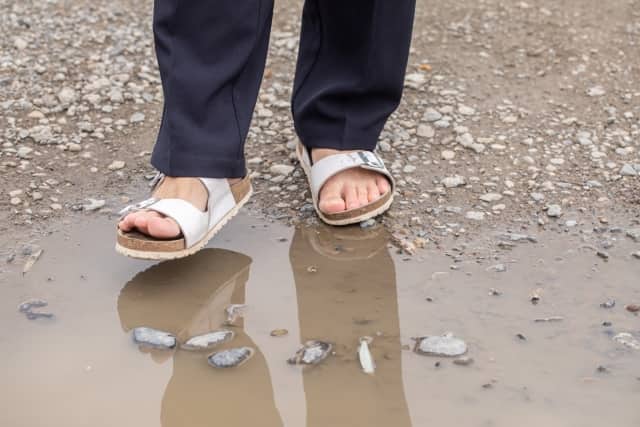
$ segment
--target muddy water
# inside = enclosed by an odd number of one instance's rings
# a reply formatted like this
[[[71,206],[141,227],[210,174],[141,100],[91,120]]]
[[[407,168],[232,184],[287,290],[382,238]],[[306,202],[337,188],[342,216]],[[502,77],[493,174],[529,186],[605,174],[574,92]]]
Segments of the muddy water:
[[[13,272],[0,274],[0,336],[1,426],[111,426],[370,426],[636,426],[640,423],[640,353],[611,341],[617,332],[640,333],[640,318],[624,310],[624,305],[640,301],[640,262],[628,255],[639,246],[621,238],[611,250],[608,263],[595,256],[576,236],[539,235],[540,244],[522,244],[498,258],[477,262],[472,249],[457,263],[440,251],[428,251],[410,262],[394,252],[383,230],[307,228],[289,229],[240,216],[207,249],[188,259],[157,264],[121,258],[111,251],[113,226],[104,220],[82,225],[68,235],[58,233],[41,243],[46,253],[25,277]],[[221,327],[225,307],[232,303],[248,305],[244,315],[234,327],[236,338],[224,347],[247,345],[257,349],[254,358],[234,370],[215,370],[206,364],[206,354],[183,351],[140,350],[131,340],[132,327],[149,326],[175,333],[179,340]],[[450,359],[419,356],[410,350],[414,336],[451,332],[467,341],[473,365],[455,366]],[[334,343],[335,354],[316,367],[302,368],[285,363],[303,341],[320,338]],[[56,319],[27,320],[15,307],[29,297],[45,298]],[[373,377],[361,372],[356,355],[359,337],[374,336],[371,348],[377,367]],[[541,299],[537,306],[530,303],[529,294],[539,287]],[[562,316],[561,322],[535,323],[535,318]],[[609,298],[616,298],[616,307],[606,310],[598,305]],[[489,266],[504,263],[507,272],[495,272]],[[288,329],[286,336],[270,336],[274,329]],[[488,295],[491,287],[502,295]]]

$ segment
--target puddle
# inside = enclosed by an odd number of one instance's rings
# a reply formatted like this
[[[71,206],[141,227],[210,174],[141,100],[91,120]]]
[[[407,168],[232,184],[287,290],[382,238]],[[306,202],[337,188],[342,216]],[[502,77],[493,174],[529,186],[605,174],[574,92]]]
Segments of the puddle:
[[[45,253],[24,278],[18,272],[0,275],[2,380],[0,426],[166,426],[425,426],[429,425],[486,426],[541,425],[560,426],[640,425],[640,353],[612,341],[613,334],[627,331],[640,338],[640,317],[624,310],[625,304],[640,303],[640,262],[628,255],[639,247],[621,237],[606,262],[583,248],[578,237],[539,236],[539,244],[521,244],[498,259],[479,263],[471,255],[454,264],[443,252],[429,251],[408,262],[395,253],[384,230],[308,228],[288,229],[241,215],[205,250],[188,259],[156,264],[118,257],[111,248],[113,225],[101,219],[81,226],[68,236],[58,233],[41,243]],[[248,346],[257,350],[252,358],[237,369],[217,370],[207,365],[206,352],[141,350],[132,342],[131,329],[142,325],[174,333],[180,343],[195,335],[219,329],[226,320],[225,308],[230,304],[245,304],[244,314],[235,321],[235,338],[220,348]],[[451,359],[418,355],[411,351],[415,336],[442,334],[449,331],[466,341],[473,364],[459,367]],[[303,342],[316,339],[332,342],[335,353],[318,365],[304,368],[286,363]],[[55,318],[28,320],[16,307],[27,298],[44,298]],[[363,374],[357,358],[359,338],[372,335],[370,347],[376,366],[375,375]],[[533,306],[528,296],[538,288],[540,302]],[[534,319],[561,316],[561,321],[535,323]],[[616,306],[608,310],[598,305],[612,297]],[[504,273],[488,268],[500,262],[507,267]],[[492,287],[501,295],[489,295]]]

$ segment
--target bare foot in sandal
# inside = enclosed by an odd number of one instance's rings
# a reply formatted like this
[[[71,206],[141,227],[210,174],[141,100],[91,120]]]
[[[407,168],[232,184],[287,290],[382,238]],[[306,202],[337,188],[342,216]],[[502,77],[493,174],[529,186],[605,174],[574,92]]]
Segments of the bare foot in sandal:
[[[135,212],[129,214],[119,222],[118,226],[121,231],[126,232],[136,229],[140,232],[149,236],[161,239],[169,239],[177,237],[181,234],[180,228],[175,220],[174,220],[154,211],[144,210]],[[153,197],[159,199],[175,198],[184,200],[190,203],[201,211],[205,211],[207,206],[208,194],[206,189],[198,178],[176,177],[166,177],[154,192]],[[242,180],[240,179],[228,179],[230,185]]]
[[[374,171],[358,168],[345,170],[328,179],[321,189],[318,204],[321,211],[328,214],[333,214],[362,207],[378,199],[390,190],[390,184],[387,178],[383,175]],[[314,163],[330,155],[351,152],[328,149],[323,149],[317,148],[312,150],[311,155]]]

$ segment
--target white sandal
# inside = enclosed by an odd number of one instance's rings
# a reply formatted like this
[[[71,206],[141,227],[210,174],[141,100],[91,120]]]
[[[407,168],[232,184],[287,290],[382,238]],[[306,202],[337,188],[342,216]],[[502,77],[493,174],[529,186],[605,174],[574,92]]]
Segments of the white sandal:
[[[230,186],[227,179],[199,178],[208,192],[207,211],[201,211],[187,201],[180,199],[157,199],[152,197],[136,204],[125,207],[120,213],[122,219],[130,213],[142,210],[149,210],[158,212],[176,221],[180,228],[182,234],[176,238],[167,240],[154,238],[134,230],[127,232],[117,229],[116,251],[124,255],[135,258],[154,260],[164,260],[182,258],[195,253],[204,247],[209,241],[239,210],[249,199],[252,193],[252,189],[249,176]],[[165,177],[159,173],[152,188],[155,189]]]
[[[330,225],[345,225],[358,223],[377,216],[388,210],[393,201],[393,196],[395,188],[395,181],[378,155],[369,151],[360,151],[330,155],[312,164],[310,153],[300,142],[296,151],[301,165],[310,184],[314,207],[319,217],[326,223]],[[319,195],[322,188],[328,179],[345,170],[354,168],[361,168],[374,171],[386,177],[390,184],[390,190],[371,203],[361,207],[333,214],[322,212],[319,208]]]

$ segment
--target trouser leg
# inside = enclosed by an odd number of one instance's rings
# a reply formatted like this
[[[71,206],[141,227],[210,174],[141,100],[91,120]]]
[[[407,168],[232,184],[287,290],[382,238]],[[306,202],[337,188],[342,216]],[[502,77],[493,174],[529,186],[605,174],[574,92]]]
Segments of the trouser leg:
[[[154,31],[157,55],[165,100],[162,123],[151,161],[158,170],[170,176],[225,178],[241,177],[245,175],[244,146],[263,73],[268,46],[274,0],[218,0],[214,1],[196,0],[156,0],[154,10]]]
[[[410,44],[416,0],[307,0],[304,6],[301,41],[292,102],[292,109],[297,133],[304,144],[311,148],[358,149],[373,150],[386,121],[399,104],[401,97]]]

